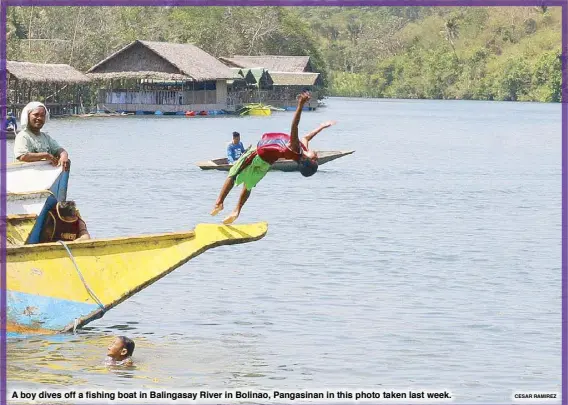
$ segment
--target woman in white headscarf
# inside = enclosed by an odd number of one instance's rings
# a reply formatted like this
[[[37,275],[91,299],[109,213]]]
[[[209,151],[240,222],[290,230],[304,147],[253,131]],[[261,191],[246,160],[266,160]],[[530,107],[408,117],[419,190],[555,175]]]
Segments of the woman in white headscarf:
[[[21,115],[21,130],[16,137],[14,147],[14,155],[17,160],[24,162],[31,162],[43,160],[47,160],[51,161],[53,165],[63,166],[64,170],[69,170],[69,160],[67,151],[63,148],[52,138],[41,130],[44,125],[49,119],[49,113],[45,105],[39,102],[31,102],[23,108]]]

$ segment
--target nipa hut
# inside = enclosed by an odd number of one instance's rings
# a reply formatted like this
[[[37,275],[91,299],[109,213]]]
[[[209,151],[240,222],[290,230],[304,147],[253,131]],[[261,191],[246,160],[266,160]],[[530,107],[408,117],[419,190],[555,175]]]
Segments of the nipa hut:
[[[321,78],[319,73],[303,72],[270,72],[270,76],[273,84],[268,89],[264,96],[264,103],[289,110],[295,110],[296,106],[296,96],[306,89],[312,93],[312,99],[308,105],[308,109],[314,109],[317,105],[317,90],[321,83]]]
[[[103,80],[98,96],[98,109],[122,112],[152,113],[159,112],[167,114],[180,113],[187,111],[206,111],[232,109],[227,104],[227,80],[234,80],[234,74],[229,68],[214,57],[192,44],[167,43],[136,40],[108,57],[88,70],[87,75],[97,80]]]
[[[42,101],[48,108],[53,116],[83,113],[83,99],[87,98],[90,79],[83,73],[66,64],[43,64],[27,62],[7,61],[7,107],[18,116],[25,105],[32,101]]]
[[[303,90],[311,90],[312,98],[305,108],[314,109],[318,106],[318,88],[322,85],[320,74],[313,71],[309,56],[279,56],[273,55],[253,56],[236,55],[230,58],[221,56],[221,61],[231,68],[235,69],[239,68],[244,72],[247,83],[256,85],[256,89],[234,89],[229,89],[229,97],[235,100],[235,104],[244,104],[252,102],[259,102],[287,109],[296,109],[296,96]],[[260,71],[267,76],[261,80],[257,77]],[[249,76],[255,76],[254,80]]]

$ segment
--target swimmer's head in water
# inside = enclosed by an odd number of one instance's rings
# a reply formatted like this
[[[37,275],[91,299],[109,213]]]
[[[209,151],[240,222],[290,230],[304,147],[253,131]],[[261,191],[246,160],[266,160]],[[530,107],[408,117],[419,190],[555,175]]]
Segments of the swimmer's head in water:
[[[134,342],[130,339],[124,336],[119,336],[114,340],[113,344],[108,347],[107,352],[107,356],[119,361],[131,356],[132,356],[135,346]]]

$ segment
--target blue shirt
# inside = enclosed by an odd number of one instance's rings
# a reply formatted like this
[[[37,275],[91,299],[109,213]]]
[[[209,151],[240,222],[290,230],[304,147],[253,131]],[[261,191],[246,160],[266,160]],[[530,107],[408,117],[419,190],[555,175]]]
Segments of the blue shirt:
[[[5,128],[7,129],[11,126],[9,125],[13,126],[14,131],[15,130],[17,129],[17,122],[15,117],[13,116],[9,117],[7,117],[5,124]]]
[[[234,163],[245,151],[245,149],[241,141],[237,144],[232,143],[234,142],[230,142],[227,148],[227,154],[228,162],[230,163]]]

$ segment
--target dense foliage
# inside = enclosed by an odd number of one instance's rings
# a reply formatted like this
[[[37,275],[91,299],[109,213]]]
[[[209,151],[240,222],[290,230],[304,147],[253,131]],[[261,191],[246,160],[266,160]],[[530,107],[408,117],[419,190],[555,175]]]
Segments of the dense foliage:
[[[328,93],[332,95],[369,97],[561,101],[561,16],[559,8],[533,7],[484,8],[368,7],[117,7],[10,7],[8,11],[8,59],[48,63],[67,63],[83,71],[135,39],[193,43],[215,56],[231,56],[235,54],[256,54],[311,55],[315,70],[323,72]]]

